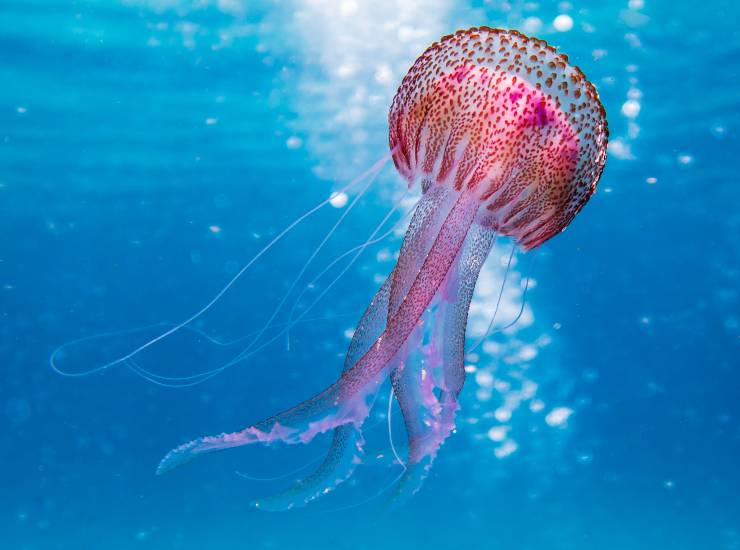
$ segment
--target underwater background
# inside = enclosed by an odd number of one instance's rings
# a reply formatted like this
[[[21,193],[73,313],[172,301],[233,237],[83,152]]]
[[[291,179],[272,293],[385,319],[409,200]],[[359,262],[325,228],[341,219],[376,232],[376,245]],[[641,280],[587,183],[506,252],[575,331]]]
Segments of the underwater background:
[[[740,6],[732,0],[479,1],[247,0],[0,0],[0,549],[272,549],[292,548],[740,549],[740,179],[737,168],[740,127]],[[97,368],[156,335],[165,323],[181,322],[209,301],[251,257],[292,221],[373,164],[387,152],[387,111],[396,88],[414,59],[433,41],[460,28],[482,25],[511,28],[545,39],[569,56],[599,88],[611,132],[607,165],[596,194],[566,231],[530,254],[515,253],[496,320],[502,326],[522,312],[517,324],[492,335],[469,357],[456,434],[443,446],[423,490],[405,506],[383,512],[384,489],[399,471],[388,461],[387,392],[368,424],[369,459],[348,483],[302,510],[273,514],[256,512],[248,502],[286,487],[327,447],[326,437],[305,446],[237,449],[207,457],[160,478],[153,473],[165,451],[196,436],[241,428],[308,397],[335,379],[355,323],[394,262],[412,199],[402,198],[403,182],[388,163],[364,195],[339,195],[262,257],[196,325],[137,356],[137,365],[166,377],[184,377],[218,367],[240,352],[287,294],[277,320],[284,323],[298,295],[335,257],[364,242],[395,203],[384,240],[370,246],[309,312],[306,307],[343,270],[341,262],[307,289],[295,309],[307,313],[285,336],[270,328],[261,341],[279,335],[248,359],[198,384],[174,389],[146,380],[121,364],[76,378],[53,371],[48,359],[58,346],[83,338],[55,355],[55,367],[68,375]],[[469,342],[483,336],[493,314],[512,244],[501,239],[484,269],[470,313]],[[289,295],[290,286],[331,226],[353,207]],[[397,408],[392,416],[394,440],[404,439]]]

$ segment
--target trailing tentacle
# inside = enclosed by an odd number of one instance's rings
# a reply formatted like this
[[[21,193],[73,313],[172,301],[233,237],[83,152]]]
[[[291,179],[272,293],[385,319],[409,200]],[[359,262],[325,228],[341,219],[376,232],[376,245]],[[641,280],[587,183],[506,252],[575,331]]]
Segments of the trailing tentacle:
[[[352,423],[359,427],[367,416],[375,394],[385,378],[392,359],[411,333],[451,267],[477,211],[477,204],[469,198],[461,195],[447,217],[422,267],[394,317],[388,321],[387,327],[365,354],[332,385],[312,398],[284,412],[237,432],[199,438],[170,451],[160,463],[157,472],[163,473],[201,454],[254,443],[270,443],[279,441],[287,443],[307,443],[317,435],[342,425]]]
[[[357,465],[362,461],[364,441],[359,427],[354,424],[344,424],[334,429],[332,440],[325,459],[316,471],[309,476],[296,482],[293,486],[279,494],[256,500],[253,504],[261,510],[278,511],[303,506],[318,497],[330,491],[350,477]],[[364,354],[385,328],[387,319],[388,299],[390,292],[392,274],[386,280],[366,309],[353,336],[345,360],[343,372],[352,367]]]
[[[433,304],[424,316],[424,326],[419,326],[406,345],[409,352],[392,376],[393,386],[403,414],[409,441],[409,452],[406,471],[399,482],[392,498],[395,503],[417,492],[427,475],[438,450],[454,429],[455,415],[459,407],[457,397],[463,385],[465,376],[463,361],[466,323],[469,307],[480,270],[494,242],[495,232],[475,223],[469,230],[465,243],[437,294]]]

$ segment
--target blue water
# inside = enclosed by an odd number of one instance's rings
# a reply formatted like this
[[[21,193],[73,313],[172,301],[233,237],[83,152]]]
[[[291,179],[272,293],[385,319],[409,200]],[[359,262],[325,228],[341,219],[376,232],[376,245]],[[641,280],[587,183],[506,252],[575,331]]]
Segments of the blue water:
[[[740,10],[732,0],[697,2],[658,0],[545,2],[432,0],[425,2],[186,0],[4,0],[0,2],[0,497],[0,549],[473,548],[562,549],[740,549],[740,402],[740,252],[740,182],[736,164],[739,139]],[[174,389],[148,382],[120,365],[81,378],[53,372],[47,359],[59,344],[105,332],[183,320],[209,300],[273,235],[386,153],[386,111],[401,76],[428,43],[459,28],[482,24],[522,29],[561,47],[599,88],[611,129],[609,157],[598,191],[568,230],[531,255],[517,256],[504,303],[507,315],[518,308],[523,281],[532,281],[521,325],[491,337],[484,351],[468,359],[471,372],[463,392],[459,430],[443,447],[423,491],[402,508],[384,512],[379,493],[399,472],[381,459],[359,468],[353,481],[305,509],[281,514],[258,513],[248,501],[286,487],[298,474],[267,483],[244,479],[287,474],[321,454],[328,441],[322,439],[305,448],[240,449],[213,455],[161,477],[153,475],[157,462],[171,447],[200,435],[238,429],[310,396],[336,378],[354,324],[392,264],[400,239],[395,234],[365,252],[300,325],[251,358],[196,386]],[[212,336],[235,339],[261,327],[345,207],[323,209],[273,249],[196,325]],[[311,266],[299,289],[341,252],[362,243],[398,197],[403,184],[387,166]],[[222,347],[186,331],[137,357],[138,364],[166,376],[182,376],[217,367],[245,346]],[[155,329],[82,342],[58,361],[67,374],[95,368],[156,334]],[[383,400],[368,432],[368,448],[387,453],[388,438]],[[501,242],[489,270],[488,285],[497,289],[510,244]],[[476,301],[480,325],[496,298],[484,290]],[[404,437],[395,409],[394,441]],[[307,293],[316,297],[330,277]]]

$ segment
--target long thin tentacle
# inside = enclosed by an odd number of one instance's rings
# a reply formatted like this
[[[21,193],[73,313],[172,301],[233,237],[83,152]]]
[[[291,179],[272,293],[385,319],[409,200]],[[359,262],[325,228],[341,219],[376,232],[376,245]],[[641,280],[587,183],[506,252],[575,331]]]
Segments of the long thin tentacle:
[[[131,358],[160,341],[179,331],[199,318],[212,308],[256,262],[297,226],[318,211],[330,203],[330,197],[311,208],[292,222],[281,231],[240,269],[206,304],[182,321],[175,324],[154,337],[121,356],[96,367],[87,370],[84,374],[91,374],[105,370],[116,365],[125,365],[127,360]],[[383,167],[391,157],[394,150],[385,155],[364,172],[340,189],[340,192],[348,191],[370,176],[375,176]],[[58,372],[62,372],[57,363],[60,352],[69,347],[70,343],[66,343],[56,348],[50,355],[49,362],[52,369]]]
[[[328,284],[315,301],[319,300],[325,296],[337,282],[349,269],[358,259],[367,247],[380,241],[386,237],[397,228],[405,216],[401,218],[379,237],[376,236],[385,224],[398,209],[407,195],[405,192],[403,195],[386,214],[383,219],[376,227],[364,243],[347,251],[328,264],[303,290],[298,296],[290,310],[288,318],[288,327],[286,330],[286,340],[289,349],[290,325],[294,318],[294,314],[301,299],[309,288],[310,288],[327,272],[337,263],[347,255],[354,253],[354,255],[350,261],[332,281]]]
[[[414,280],[433,239],[442,223],[452,207],[456,195],[451,195],[441,186],[430,190],[428,194],[422,197],[415,209],[412,219],[399,256],[400,268],[398,263],[392,275],[398,282],[402,281],[406,290]],[[181,384],[180,387],[187,387],[201,383],[246,360],[266,347],[283,335],[284,330],[249,351],[238,355],[233,359],[218,367],[193,375],[191,382]],[[295,319],[300,320],[309,313],[322,298],[324,294],[317,296]],[[400,260],[408,254],[415,256],[414,265],[409,262],[404,263]],[[401,277],[397,275],[398,269],[403,269],[405,276]],[[395,312],[398,306],[389,306],[389,311]],[[415,241],[428,241],[425,245],[416,244]],[[406,243],[414,243],[412,246]]]
[[[130,359],[125,362],[126,366],[146,380],[158,385],[169,387],[190,387],[204,382],[239,363],[244,361],[258,353],[284,335],[295,325],[307,321],[306,317],[331,289],[340,277],[348,270],[367,247],[385,236],[396,227],[400,220],[382,236],[375,239],[371,238],[364,243],[347,251],[339,257],[315,278],[314,282],[324,275],[332,265],[347,255],[354,253],[354,257],[330,283],[310,303],[305,309],[286,323],[271,323],[270,329],[283,328],[279,332],[268,338],[256,347],[248,347],[239,354],[227,362],[217,367],[191,375],[174,377],[157,374],[140,366],[134,359]],[[248,337],[253,337],[251,346],[255,343],[254,334],[259,335],[265,331],[265,327],[229,342],[228,345],[236,343]],[[394,211],[401,205],[400,201],[388,213],[373,233],[377,233]],[[196,329],[191,329],[197,332],[201,332]],[[210,337],[206,336],[210,340],[214,340]]]
[[[199,384],[248,359],[256,354],[274,342],[285,334],[287,330],[295,324],[302,321],[322,299],[336,281],[336,279],[328,286],[299,314],[289,323],[285,325],[285,329],[264,341],[259,346],[244,351],[226,363],[218,367],[187,377],[193,381],[187,383],[181,384],[180,387],[186,387]],[[349,269],[347,265],[344,270]]]
[[[248,353],[259,340],[266,330],[268,330],[302,277],[313,261],[326,244],[342,224],[354,207],[355,207],[377,177],[378,171],[370,177],[365,185],[357,195],[353,199],[333,226],[314,250],[299,272],[266,322],[261,329],[246,348],[238,356]]]

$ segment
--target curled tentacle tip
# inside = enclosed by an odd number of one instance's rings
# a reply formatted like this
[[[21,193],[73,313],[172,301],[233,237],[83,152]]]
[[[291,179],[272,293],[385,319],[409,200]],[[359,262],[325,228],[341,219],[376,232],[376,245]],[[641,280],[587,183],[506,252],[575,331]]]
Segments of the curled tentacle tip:
[[[163,475],[176,467],[187,462],[192,459],[192,455],[188,452],[198,444],[199,440],[194,440],[169,451],[160,462],[157,467],[156,472],[157,475]]]
[[[160,462],[157,466],[156,471],[156,475],[162,475],[168,472],[174,468],[177,464],[173,462],[171,457],[172,451],[166,455]]]

